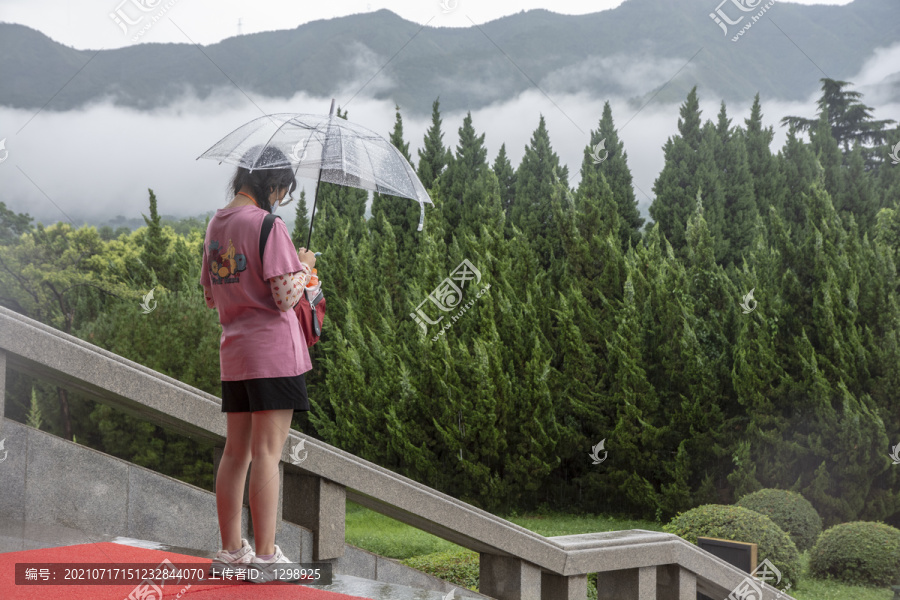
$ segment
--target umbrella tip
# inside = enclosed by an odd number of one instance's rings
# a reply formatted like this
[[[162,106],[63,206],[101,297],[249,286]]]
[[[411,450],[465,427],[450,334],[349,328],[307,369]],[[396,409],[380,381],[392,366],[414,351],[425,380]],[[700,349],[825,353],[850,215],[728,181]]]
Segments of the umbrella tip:
[[[333,115],[334,113],[335,104],[335,100],[336,99],[332,98],[330,111],[329,116]]]

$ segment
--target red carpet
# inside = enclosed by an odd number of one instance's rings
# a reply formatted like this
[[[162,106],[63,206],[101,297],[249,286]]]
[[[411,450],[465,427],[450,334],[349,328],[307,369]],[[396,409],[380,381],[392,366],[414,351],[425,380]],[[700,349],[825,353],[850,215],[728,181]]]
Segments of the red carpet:
[[[187,563],[207,568],[212,560],[168,552],[139,548],[112,543],[96,543],[26,551],[0,553],[0,600],[159,600],[158,596],[151,594],[144,597],[133,594],[136,586],[130,583],[125,585],[15,585],[15,563],[103,563],[107,565],[115,563],[122,568],[151,564],[158,565],[165,559],[182,567]],[[188,600],[366,600],[359,597],[324,591],[309,586],[281,583],[268,584],[236,583],[223,582],[208,584],[194,584],[185,590],[183,585],[170,583],[162,588],[163,599],[172,600],[184,598]]]

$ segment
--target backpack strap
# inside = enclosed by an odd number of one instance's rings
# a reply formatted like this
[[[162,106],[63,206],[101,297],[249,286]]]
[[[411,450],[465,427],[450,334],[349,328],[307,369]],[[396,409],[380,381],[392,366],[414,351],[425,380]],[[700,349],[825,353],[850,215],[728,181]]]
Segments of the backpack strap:
[[[259,252],[260,262],[262,266],[264,252],[267,241],[273,227],[276,218],[281,218],[271,213],[266,215],[263,221],[259,241]]]

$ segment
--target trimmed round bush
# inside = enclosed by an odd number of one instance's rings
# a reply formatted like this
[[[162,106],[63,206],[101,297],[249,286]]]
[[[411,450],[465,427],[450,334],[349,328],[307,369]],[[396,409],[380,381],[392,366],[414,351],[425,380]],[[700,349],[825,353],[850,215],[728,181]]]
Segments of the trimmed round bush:
[[[783,589],[789,582],[794,589],[798,587],[800,571],[800,562],[799,553],[796,546],[789,536],[769,517],[746,508],[736,506],[714,505],[704,505],[680,514],[664,527],[664,531],[675,534],[692,543],[697,544],[697,537],[709,537],[758,544],[758,562],[768,559],[782,573],[782,582],[777,586]]]
[[[801,552],[811,548],[822,531],[822,520],[810,502],[801,495],[787,490],[763,489],[741,498],[736,504],[769,517],[784,531],[789,535]]]
[[[819,538],[810,553],[809,571],[812,576],[822,579],[836,579],[842,582],[856,585],[887,586],[900,584],[900,530],[882,523],[870,522],[852,522],[834,526],[825,531]]]

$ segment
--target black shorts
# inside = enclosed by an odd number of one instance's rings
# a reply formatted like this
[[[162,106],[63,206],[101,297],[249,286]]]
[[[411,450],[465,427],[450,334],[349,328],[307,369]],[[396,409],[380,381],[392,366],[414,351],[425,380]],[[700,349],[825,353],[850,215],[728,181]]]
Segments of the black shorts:
[[[237,381],[222,381],[222,412],[251,412],[269,410],[292,409],[296,412],[310,410],[304,374],[292,377],[281,377],[252,379]]]

